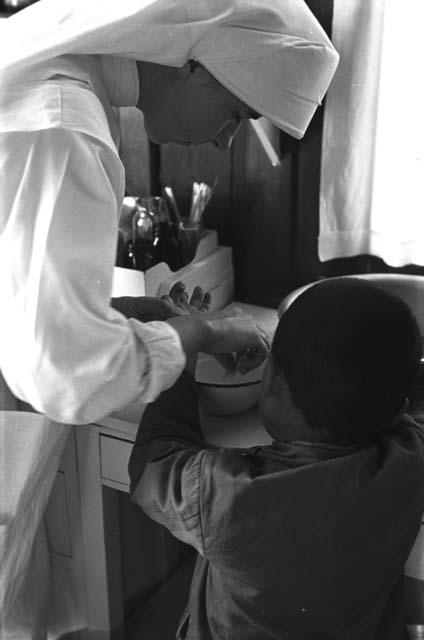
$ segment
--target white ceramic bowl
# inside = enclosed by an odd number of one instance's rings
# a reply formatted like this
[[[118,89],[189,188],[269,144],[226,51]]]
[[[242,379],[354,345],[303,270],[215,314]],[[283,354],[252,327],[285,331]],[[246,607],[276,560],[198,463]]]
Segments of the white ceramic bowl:
[[[232,415],[244,412],[259,402],[261,386],[261,380],[255,382],[239,385],[219,385],[198,383],[199,397],[201,405],[205,411],[212,415]]]

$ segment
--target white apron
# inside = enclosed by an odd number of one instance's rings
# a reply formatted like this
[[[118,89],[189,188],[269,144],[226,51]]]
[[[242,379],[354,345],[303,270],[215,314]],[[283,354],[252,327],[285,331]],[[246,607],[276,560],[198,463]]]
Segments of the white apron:
[[[0,415],[0,640],[45,640],[47,632],[50,584],[49,556],[44,526],[43,517],[69,431],[69,426],[57,424],[36,413],[2,410]],[[6,404],[13,404],[13,398],[2,387],[2,398],[8,396]]]

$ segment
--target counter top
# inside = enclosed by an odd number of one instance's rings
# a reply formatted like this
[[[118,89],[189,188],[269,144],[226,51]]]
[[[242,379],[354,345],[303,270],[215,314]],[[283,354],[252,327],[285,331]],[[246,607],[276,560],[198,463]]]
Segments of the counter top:
[[[242,413],[229,416],[213,416],[201,410],[201,421],[206,440],[212,444],[225,447],[245,447],[270,444],[272,440],[261,424],[257,405]],[[139,421],[143,411],[144,405],[136,403],[123,410],[101,420],[97,423],[103,433],[134,442],[137,433]]]
[[[201,421],[206,440],[215,446],[230,447],[245,447],[271,444],[272,440],[261,424],[258,404],[246,411],[235,415],[219,416],[211,415],[201,410]],[[139,424],[145,405],[140,402],[136,402],[123,409],[100,420],[95,423],[101,433],[130,442],[134,442],[138,429]],[[34,411],[34,409],[29,405],[21,401],[20,410]],[[89,425],[82,425],[84,429]]]

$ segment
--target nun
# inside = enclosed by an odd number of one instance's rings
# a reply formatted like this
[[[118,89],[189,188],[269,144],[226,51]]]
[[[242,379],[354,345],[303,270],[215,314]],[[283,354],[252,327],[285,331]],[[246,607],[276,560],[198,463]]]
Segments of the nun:
[[[78,424],[93,422],[141,397],[148,402],[174,383],[193,351],[265,349],[257,329],[244,318],[225,323],[204,318],[180,318],[144,323],[125,317],[109,306],[119,217],[124,191],[124,170],[118,152],[120,134],[113,107],[138,106],[143,112],[147,136],[156,143],[200,144],[208,141],[223,149],[229,146],[242,119],[263,115],[291,136],[301,138],[329,85],[339,59],[335,49],[303,0],[101,0],[42,0],[0,23],[0,282],[2,305],[0,324],[0,370],[13,393],[53,420]]]
[[[222,149],[228,148],[242,120],[263,115],[290,135],[300,139],[327,90],[339,61],[336,51],[303,0],[48,0],[41,0],[0,23],[0,287],[2,306],[0,317],[0,371],[13,394],[56,423],[90,424],[138,399],[148,403],[173,384],[182,372],[188,357],[198,352],[256,352],[255,364],[265,357],[268,346],[250,317],[217,318],[212,314],[193,314],[143,322],[127,317],[110,305],[119,216],[124,195],[125,173],[119,154],[120,131],[115,108],[135,106],[142,110],[148,137],[157,144],[172,142],[188,145],[209,142]],[[12,627],[21,616],[18,609],[23,577],[29,574],[35,532],[49,493],[44,487],[44,499],[38,491],[38,507],[31,531],[25,529],[25,520],[20,513],[9,528],[21,542],[19,568],[6,548],[0,583],[10,597],[2,604],[3,626],[13,638],[44,638],[42,624],[28,622],[25,629]],[[30,595],[24,605],[29,620],[38,620],[36,611],[32,617]],[[45,467],[53,478],[58,462],[58,455]]]

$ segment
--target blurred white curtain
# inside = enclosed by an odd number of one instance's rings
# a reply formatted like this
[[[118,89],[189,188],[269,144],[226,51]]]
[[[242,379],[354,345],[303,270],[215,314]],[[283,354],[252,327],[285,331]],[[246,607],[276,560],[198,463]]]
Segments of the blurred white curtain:
[[[342,59],[327,96],[324,122],[321,183],[319,256],[322,261],[361,254],[370,254],[381,258],[389,265],[397,267],[409,264],[424,265],[424,119],[423,46],[424,0],[335,0],[332,39]]]

